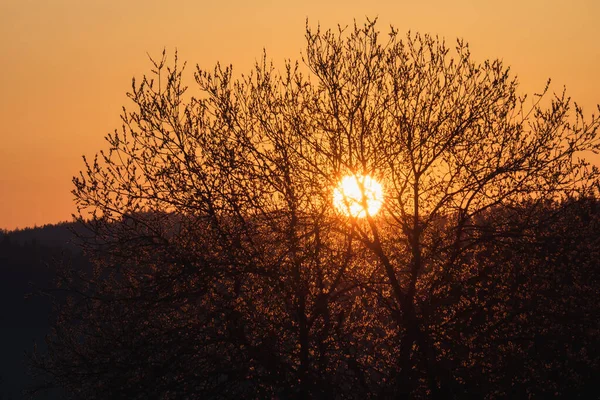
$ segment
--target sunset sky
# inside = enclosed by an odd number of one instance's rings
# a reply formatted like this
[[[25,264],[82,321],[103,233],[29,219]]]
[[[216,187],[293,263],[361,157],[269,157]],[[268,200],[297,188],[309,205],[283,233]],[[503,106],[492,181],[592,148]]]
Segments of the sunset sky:
[[[121,107],[130,105],[125,95],[130,88],[132,76],[140,77],[150,69],[147,54],[159,55],[163,48],[170,52],[177,48],[181,60],[210,70],[216,62],[234,65],[234,72],[247,72],[265,47],[268,55],[279,66],[285,58],[297,59],[303,50],[305,21],[327,28],[364,21],[366,17],[379,17],[379,28],[384,30],[392,23],[401,33],[409,30],[443,35],[450,44],[459,36],[469,42],[474,60],[501,58],[518,75],[523,93],[540,91],[548,78],[552,78],[554,91],[560,92],[565,84],[568,93],[590,116],[600,101],[600,0],[529,0],[496,2],[476,0],[396,1],[234,1],[76,0],[0,0],[0,228],[11,229],[69,220],[74,210],[71,178],[83,167],[81,155],[91,156],[104,147],[103,136],[120,126]],[[193,70],[191,66],[187,71],[190,84]]]

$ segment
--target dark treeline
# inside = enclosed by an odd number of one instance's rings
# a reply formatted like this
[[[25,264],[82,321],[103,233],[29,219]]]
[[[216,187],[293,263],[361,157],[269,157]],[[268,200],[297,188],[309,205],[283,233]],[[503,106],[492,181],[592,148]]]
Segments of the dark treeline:
[[[5,240],[9,243],[15,245],[38,245],[48,248],[56,248],[65,249],[73,253],[81,252],[81,246],[74,240],[77,235],[73,234],[82,231],[78,224],[71,222],[63,222],[56,224],[49,224],[38,227],[10,230],[0,230],[0,240]]]
[[[298,290],[274,274],[256,271],[250,263],[236,272],[227,253],[216,252],[208,239],[210,229],[199,219],[194,234],[174,216],[140,214],[109,228],[120,233],[118,248],[107,242],[93,244],[106,253],[93,275],[66,269],[60,284],[71,291],[70,300],[55,311],[56,318],[47,353],[34,361],[44,377],[79,398],[383,398],[397,395],[398,375],[395,354],[401,342],[389,313],[395,311],[373,290],[374,280],[360,282],[361,270],[332,293],[309,299],[307,321],[298,320],[289,290]],[[436,290],[436,296],[418,298],[417,309],[437,350],[435,374],[448,385],[448,397],[529,398],[589,398],[595,391],[600,358],[600,305],[596,300],[600,290],[600,203],[593,198],[519,209],[519,219],[507,219],[515,213],[499,208],[487,213],[479,223],[481,235],[495,235],[500,224],[504,233],[473,247],[460,263],[465,279],[437,280],[429,290]],[[427,366],[415,361],[412,372],[414,398],[429,397]],[[307,324],[308,362],[302,370],[298,346],[301,323]],[[366,268],[369,261],[356,254],[356,261],[348,264],[348,270]],[[278,251],[274,249],[251,262],[268,259]],[[179,241],[183,236],[189,239],[183,248]],[[159,232],[157,222],[169,223]]]
[[[89,269],[89,264],[83,256],[79,245],[75,243],[74,233],[79,225],[75,223],[61,223],[54,225],[0,232],[0,381],[0,399],[23,399],[23,391],[34,383],[29,373],[29,369],[27,353],[32,354],[34,342],[41,349],[45,348],[45,338],[50,332],[52,299],[42,295],[41,291],[48,291],[55,287],[56,279],[56,265],[68,265],[81,270]],[[37,398],[47,398],[38,394]]]

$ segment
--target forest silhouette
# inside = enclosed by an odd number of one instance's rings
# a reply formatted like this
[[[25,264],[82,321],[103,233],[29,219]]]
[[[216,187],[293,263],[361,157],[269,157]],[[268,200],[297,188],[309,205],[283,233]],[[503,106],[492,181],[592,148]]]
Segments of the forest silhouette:
[[[468,45],[460,39],[453,48],[438,37],[409,33],[402,38],[394,28],[381,36],[374,21],[338,30],[305,29],[307,46],[300,63],[288,61],[281,72],[263,58],[250,73],[236,79],[231,67],[195,68],[196,93],[189,95],[177,55],[170,65],[165,54],[152,62],[151,74],[131,83],[130,106],[123,109],[123,128],[106,136],[107,146],[72,180],[78,213],[74,236],[88,261],[51,263],[55,286],[40,291],[54,304],[51,328],[45,347],[30,353],[30,365],[35,374],[32,393],[53,387],[74,398],[278,398],[282,399],[329,398],[588,398],[594,396],[599,357],[598,254],[599,244],[598,171],[583,156],[600,149],[597,116],[588,117],[565,93],[549,95],[549,85],[530,99],[518,92],[518,82],[500,60],[473,62]],[[335,189],[346,176],[370,176],[382,185],[384,195],[379,212],[370,214],[363,186],[364,213],[344,213],[332,203]],[[9,252],[16,251],[9,232],[1,243]]]

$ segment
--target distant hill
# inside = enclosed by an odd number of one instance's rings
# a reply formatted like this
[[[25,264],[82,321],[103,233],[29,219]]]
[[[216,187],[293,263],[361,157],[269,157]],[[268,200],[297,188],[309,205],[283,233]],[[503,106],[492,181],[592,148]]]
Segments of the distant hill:
[[[40,349],[44,349],[44,338],[49,332],[49,322],[52,306],[48,299],[35,294],[38,290],[52,287],[57,263],[69,262],[77,266],[85,266],[87,263],[76,243],[74,232],[82,229],[76,223],[64,223],[11,231],[0,231],[0,399],[22,399],[22,390],[30,383],[32,378],[28,376],[25,361],[26,352],[31,354],[35,342]],[[57,398],[39,395],[35,398]]]
[[[10,231],[0,230],[0,242],[6,237],[12,243],[22,245],[31,245],[36,244],[45,247],[67,249],[74,252],[80,252],[79,247],[74,236],[74,232],[82,232],[85,230],[76,222],[62,222],[55,224],[49,224],[39,227],[19,229]]]

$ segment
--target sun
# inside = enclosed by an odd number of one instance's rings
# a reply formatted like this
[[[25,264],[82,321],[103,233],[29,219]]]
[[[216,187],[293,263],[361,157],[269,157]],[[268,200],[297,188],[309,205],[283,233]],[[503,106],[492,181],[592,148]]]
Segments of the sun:
[[[333,198],[333,204],[338,211],[348,216],[361,218],[375,215],[380,209],[383,203],[383,190],[381,184],[371,177],[367,175],[349,175],[342,178],[338,186],[334,189]]]

